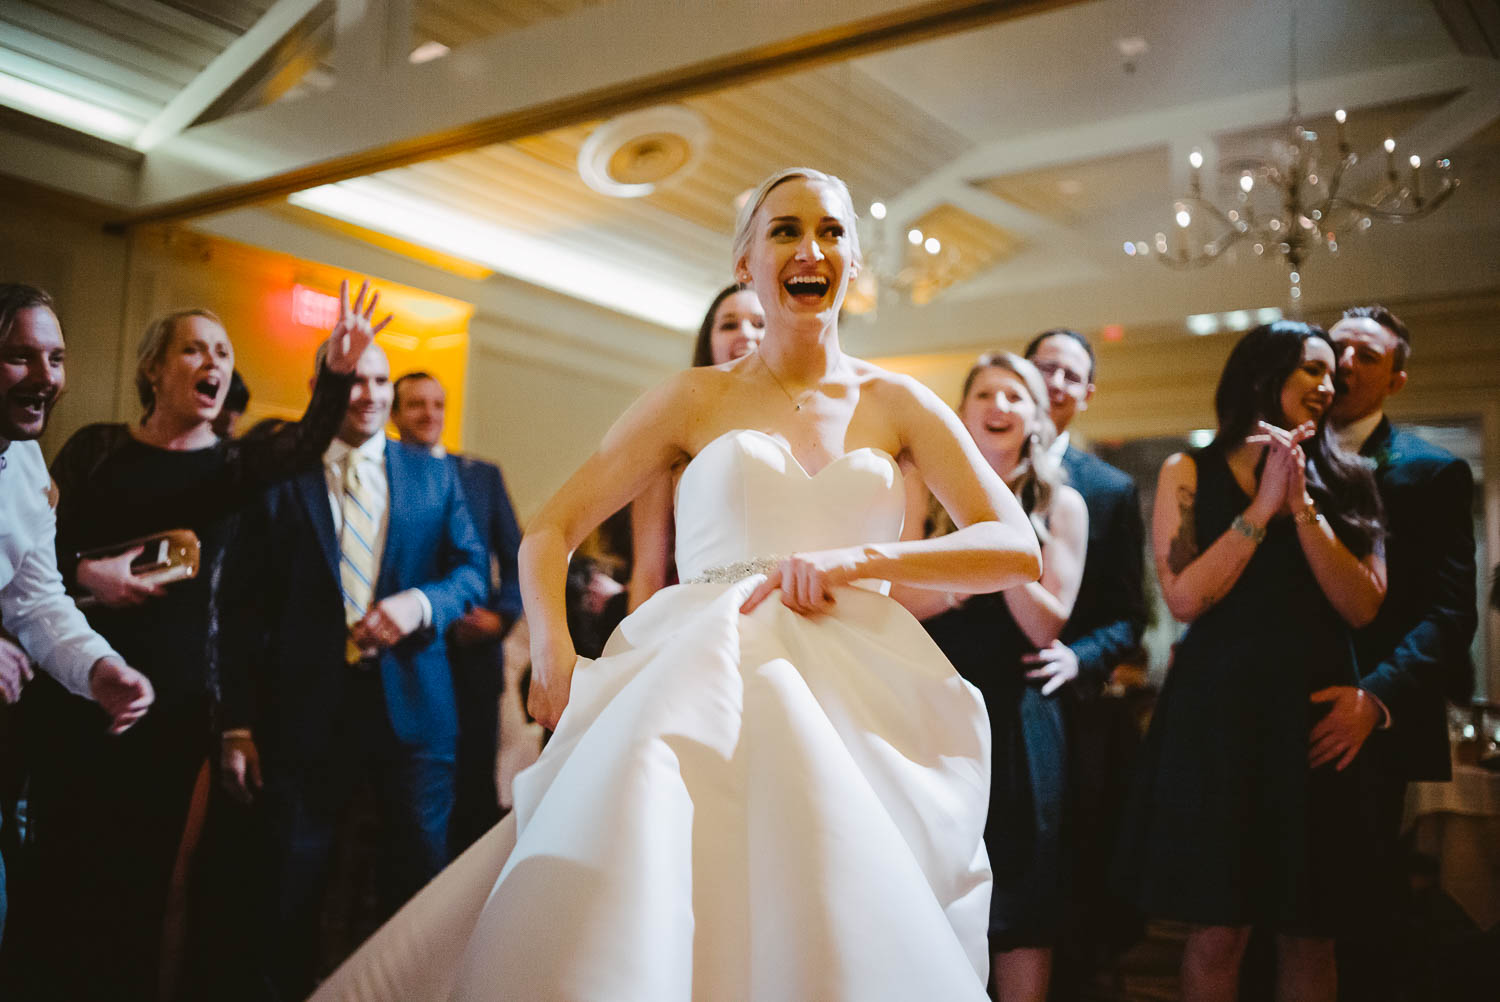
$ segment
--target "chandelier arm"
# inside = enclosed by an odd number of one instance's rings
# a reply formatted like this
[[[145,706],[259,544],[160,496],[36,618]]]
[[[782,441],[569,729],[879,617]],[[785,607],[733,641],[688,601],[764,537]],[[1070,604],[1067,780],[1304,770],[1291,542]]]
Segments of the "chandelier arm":
[[[1409,208],[1393,209],[1383,209],[1378,206],[1343,197],[1329,201],[1332,208],[1347,209],[1383,221],[1395,223],[1418,220],[1431,214],[1449,198],[1458,185],[1455,181],[1445,180],[1444,184],[1430,196],[1424,198],[1422,203]]]

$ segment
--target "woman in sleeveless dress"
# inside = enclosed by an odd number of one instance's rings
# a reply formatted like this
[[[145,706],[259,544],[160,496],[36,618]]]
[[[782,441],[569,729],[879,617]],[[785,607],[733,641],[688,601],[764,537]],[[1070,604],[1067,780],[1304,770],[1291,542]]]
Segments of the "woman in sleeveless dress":
[[[1362,857],[1361,763],[1350,755],[1327,764],[1308,738],[1330,687],[1358,683],[1349,631],[1374,617],[1385,592],[1379,504],[1370,470],[1339,450],[1324,420],[1333,398],[1334,351],[1324,331],[1298,322],[1279,322],[1252,330],[1233,349],[1217,389],[1218,433],[1210,446],[1170,457],[1162,467],[1152,531],[1163,595],[1174,616],[1190,625],[1177,648],[1147,735],[1122,844],[1123,889],[1147,915],[1192,923],[1180,971],[1185,1001],[1236,999],[1239,967],[1252,926],[1277,936],[1277,998],[1286,1002],[1331,1002],[1336,993],[1332,938],[1355,923],[1371,868]]]
[[[320,989],[316,999],[606,1002],[984,1000],[989,873],[981,841],[988,796],[988,730],[982,703],[909,614],[884,594],[887,581],[944,591],[980,592],[1021,585],[1040,574],[1037,541],[1024,513],[948,408],[920,385],[843,354],[837,313],[860,260],[852,204],[842,181],[802,167],[772,175],[742,209],[734,246],[735,277],[757,289],[768,323],[761,349],[725,366],[688,369],[644,397],[621,418],[598,450],[534,519],[520,552],[523,594],[532,631],[532,713],[557,731],[537,763],[515,780],[516,810],[408,905]],[[661,590],[620,625],[599,661],[578,663],[565,628],[564,577],[567,554],[594,525],[685,458],[677,493],[677,564],[684,583]],[[901,542],[904,465],[919,471],[961,529],[940,539]]]
[[[1067,759],[1066,724],[1059,689],[1069,678],[1044,669],[1027,672],[1022,659],[1056,640],[1069,614],[1080,583],[1087,536],[1087,510],[1078,492],[1062,483],[1062,472],[1048,450],[1055,438],[1044,380],[1031,363],[1006,351],[982,356],[966,377],[958,414],[983,455],[1023,503],[1042,542],[1044,574],[1038,582],[996,593],[972,595],[899,588],[892,593],[918,617],[958,671],[983,693],[990,721],[992,748],[991,793],[985,840],[994,875],[989,927],[994,988],[999,1002],[1042,1002],[1048,995],[1052,946],[1062,926],[1065,895],[1064,811]],[[907,534],[922,531],[925,491],[909,502]],[[939,512],[938,529],[952,528]]]

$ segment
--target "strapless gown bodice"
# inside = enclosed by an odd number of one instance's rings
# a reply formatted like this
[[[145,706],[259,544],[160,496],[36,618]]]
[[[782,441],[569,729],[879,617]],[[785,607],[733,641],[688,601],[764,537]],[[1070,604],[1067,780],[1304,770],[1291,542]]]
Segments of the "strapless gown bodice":
[[[621,623],[597,661],[579,661],[559,727],[535,764],[515,778],[515,811],[451,865],[319,988],[314,1002],[790,1002],[985,1001],[990,872],[982,840],[989,792],[990,733],[983,702],[906,610],[884,594],[842,587],[827,614],[801,617],[772,596],[746,615],[740,607],[765,577],[747,568],[704,574],[757,558],[897,539],[904,510],[902,478],[893,458],[874,448],[855,449],[810,477],[778,439],[743,429],[713,439],[689,464],[678,481],[678,558],[685,583],[661,590]]]
[[[759,431],[741,430],[727,432],[705,445],[684,470],[678,482],[676,502],[676,561],[682,580],[691,580],[713,569],[796,552],[844,547],[899,539],[905,503],[902,480],[895,461],[885,452],[868,446],[852,450],[810,475],[780,440]]]

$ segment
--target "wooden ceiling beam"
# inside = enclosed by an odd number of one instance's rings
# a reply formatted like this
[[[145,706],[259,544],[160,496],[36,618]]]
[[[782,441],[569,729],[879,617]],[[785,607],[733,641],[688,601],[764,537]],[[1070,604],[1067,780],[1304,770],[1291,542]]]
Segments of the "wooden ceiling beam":
[[[684,97],[1076,2],[1067,0],[847,0],[835,5],[809,5],[793,0],[718,0],[714,4],[680,3],[665,13],[659,0],[618,0],[471,44],[429,63],[392,65],[374,82],[340,80],[331,90],[192,127],[153,148],[143,165],[137,197],[115,222],[119,226],[196,217],[282,196],[303,189]]]

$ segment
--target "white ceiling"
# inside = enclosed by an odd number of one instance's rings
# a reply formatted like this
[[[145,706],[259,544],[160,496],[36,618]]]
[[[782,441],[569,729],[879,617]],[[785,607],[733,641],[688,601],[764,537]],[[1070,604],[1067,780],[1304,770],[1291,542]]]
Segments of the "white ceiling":
[[[885,224],[863,221],[888,273],[934,265],[899,239],[909,225],[921,224],[970,256],[925,287],[933,301],[920,309],[886,289],[876,316],[851,328],[862,349],[882,355],[951,348],[1052,324],[1162,323],[1187,314],[1280,304],[1285,276],[1275,263],[1239,254],[1206,270],[1180,274],[1123,255],[1122,241],[1148,238],[1166,223],[1172,195],[1186,182],[1186,150],[1259,142],[1286,114],[1288,4],[1282,0],[1094,0],[685,99],[712,127],[707,156],[691,175],[640,201],[611,200],[582,186],[572,163],[593,122],[434,159],[342,184],[346,218],[585,298],[605,287],[628,290],[611,306],[644,316],[652,301],[677,303],[656,321],[676,327],[725,279],[733,197],[778,164],[809,162],[847,176],[862,208],[878,197],[892,207]],[[0,120],[19,141],[0,153],[0,170],[66,187],[73,175],[29,159],[27,122],[38,118],[91,131],[62,112],[6,96],[6,76],[122,115],[138,128],[213,75],[225,53],[277,13],[301,15],[300,55],[280,35],[234,78],[239,102],[216,109],[221,118],[168,137],[163,153],[120,168],[114,187],[78,191],[128,209],[198,148],[216,169],[248,171],[276,134],[288,149],[347,139],[354,129],[319,116],[286,67],[334,80],[341,62],[332,45],[335,0],[8,0],[0,6],[0,103],[27,114]],[[1387,133],[1426,157],[1450,154],[1464,183],[1448,208],[1418,225],[1382,228],[1306,269],[1309,296],[1319,301],[1342,297],[1439,295],[1494,285],[1489,264],[1500,254],[1499,66],[1491,53],[1475,54],[1475,29],[1454,23],[1456,5],[1482,27],[1497,21],[1494,0],[1301,0],[1297,5],[1299,93],[1309,123],[1326,134],[1333,107],[1346,107],[1355,148],[1372,152]],[[559,38],[609,38],[610,18],[650,16],[642,37],[681,38],[683,12],[634,0],[413,0],[395,44],[403,51],[437,40],[453,50],[433,65],[401,70],[361,111],[370,131],[422,109],[400,106],[429,79],[468,81],[428,108],[477,100],[504,56],[544,50]],[[556,257],[535,274],[482,251],[512,239]],[[527,70],[541,89],[615,53],[579,51],[575,65],[548,64]],[[674,43],[631,51],[642,75],[683,47]],[[741,0],[720,0],[692,10],[706,19]],[[1145,50],[1127,61],[1119,46],[1127,38],[1144,41]],[[259,100],[291,106],[236,112]],[[374,9],[400,9],[395,0],[371,0]]]

